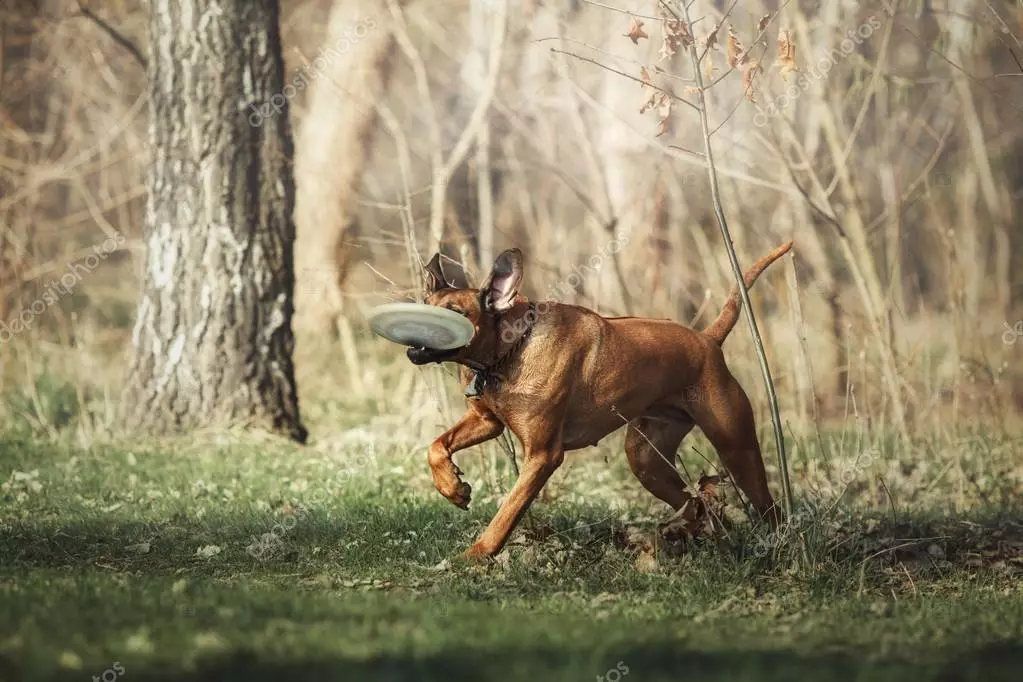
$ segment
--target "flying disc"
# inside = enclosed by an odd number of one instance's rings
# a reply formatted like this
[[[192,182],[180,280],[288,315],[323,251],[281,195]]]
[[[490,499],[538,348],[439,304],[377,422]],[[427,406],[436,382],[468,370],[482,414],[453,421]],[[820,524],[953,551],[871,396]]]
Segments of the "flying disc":
[[[377,334],[395,343],[407,346],[428,348],[436,350],[448,350],[465,346],[472,338],[475,331],[472,323],[465,317],[450,310],[425,304],[402,302],[379,305],[370,311],[368,317],[371,329]]]

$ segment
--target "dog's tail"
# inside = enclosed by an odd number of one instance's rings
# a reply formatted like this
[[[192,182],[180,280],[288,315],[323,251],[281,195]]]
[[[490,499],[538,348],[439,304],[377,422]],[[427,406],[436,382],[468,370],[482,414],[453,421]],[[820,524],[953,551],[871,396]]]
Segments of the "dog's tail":
[[[704,334],[708,335],[720,345],[736,324],[741,306],[740,294],[737,287],[733,287],[729,297],[715,321],[703,330]],[[744,284],[748,290],[764,270],[772,263],[790,250],[793,245],[793,241],[788,241],[756,261],[744,274]]]

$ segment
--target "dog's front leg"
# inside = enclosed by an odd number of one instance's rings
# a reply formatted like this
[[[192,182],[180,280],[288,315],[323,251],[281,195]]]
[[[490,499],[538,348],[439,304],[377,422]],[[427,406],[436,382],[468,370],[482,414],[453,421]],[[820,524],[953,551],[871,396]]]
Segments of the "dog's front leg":
[[[476,400],[471,400],[464,416],[451,428],[435,440],[429,448],[428,459],[435,487],[446,498],[461,509],[467,509],[471,496],[471,486],[460,479],[461,472],[452,460],[453,453],[497,437],[504,431],[504,425],[499,419]]]
[[[494,556],[501,551],[518,522],[551,476],[564,461],[564,451],[559,438],[558,442],[538,447],[526,447],[523,468],[518,479],[497,513],[479,539],[465,554],[466,558],[477,559]]]

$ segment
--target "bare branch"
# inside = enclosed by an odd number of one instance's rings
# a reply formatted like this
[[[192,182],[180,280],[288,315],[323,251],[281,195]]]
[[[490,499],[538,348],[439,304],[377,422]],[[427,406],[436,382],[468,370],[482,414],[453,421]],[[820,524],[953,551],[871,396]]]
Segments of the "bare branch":
[[[664,94],[672,99],[687,105],[697,111],[699,111],[698,107],[685,99],[674,94],[669,91],[642,80],[625,72],[621,71],[590,58],[556,48],[550,48],[551,52],[557,53],[573,57],[577,59],[591,63],[607,70],[611,72],[652,88]]]
[[[83,16],[84,16],[94,23],[119,45],[128,51],[145,70],[149,67],[146,59],[136,44],[96,14],[84,4],[83,0],[78,0],[77,4]]]

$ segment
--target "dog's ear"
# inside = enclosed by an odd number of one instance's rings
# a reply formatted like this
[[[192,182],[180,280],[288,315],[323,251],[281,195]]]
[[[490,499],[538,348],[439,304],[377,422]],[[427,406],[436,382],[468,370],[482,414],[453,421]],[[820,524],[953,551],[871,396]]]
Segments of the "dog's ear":
[[[439,253],[436,253],[425,267],[426,281],[427,291],[431,293],[444,289],[452,288],[446,280],[441,267]]]
[[[522,252],[517,248],[502,251],[496,259],[492,270],[486,282],[480,290],[481,309],[490,312],[501,312],[510,308],[519,289],[521,283],[523,271],[522,262]]]

